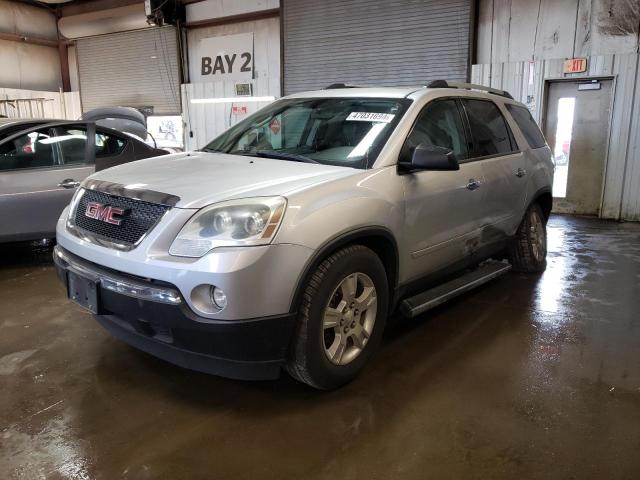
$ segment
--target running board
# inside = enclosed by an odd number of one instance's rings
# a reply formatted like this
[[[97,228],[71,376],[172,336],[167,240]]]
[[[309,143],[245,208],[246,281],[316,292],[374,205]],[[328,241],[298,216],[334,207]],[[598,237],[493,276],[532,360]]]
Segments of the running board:
[[[400,309],[403,315],[410,318],[421,314],[453,298],[490,281],[506,273],[511,269],[511,265],[502,262],[494,261],[487,261],[474,270],[464,274],[446,283],[442,284],[406,299],[401,302]]]

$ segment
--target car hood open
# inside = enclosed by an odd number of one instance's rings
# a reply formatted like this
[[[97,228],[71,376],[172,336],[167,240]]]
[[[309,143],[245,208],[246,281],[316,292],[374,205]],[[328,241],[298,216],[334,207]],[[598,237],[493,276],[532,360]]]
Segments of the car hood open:
[[[178,196],[180,199],[175,206],[179,208],[198,208],[221,201],[256,196],[282,196],[317,184],[359,173],[358,169],[265,158],[202,152],[198,151],[151,158],[137,161],[102,171],[91,176],[90,180],[99,180],[119,184],[130,190],[150,190]]]

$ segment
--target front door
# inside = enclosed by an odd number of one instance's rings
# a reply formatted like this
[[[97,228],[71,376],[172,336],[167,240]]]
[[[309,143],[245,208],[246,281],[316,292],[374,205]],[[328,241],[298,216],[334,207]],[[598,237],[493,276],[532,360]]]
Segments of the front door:
[[[600,214],[600,209],[608,142],[612,93],[612,80],[598,80],[596,81],[581,81],[553,82],[549,84],[545,126],[545,134],[553,153],[556,167],[553,188],[554,212],[596,215]]]
[[[409,280],[432,273],[469,256],[477,249],[481,219],[484,178],[480,163],[469,161],[469,141],[465,134],[463,118],[457,101],[449,99],[431,101],[421,112],[403,147],[400,160],[407,162],[418,144],[434,145],[449,149],[460,163],[460,169],[456,171],[421,171],[404,174],[403,179],[405,198],[405,246],[410,256],[407,263]]]
[[[87,163],[87,125],[76,125],[71,129],[60,127],[42,127],[10,137],[0,143],[0,240],[7,241],[28,240],[47,237],[54,235],[57,220],[65,206],[69,203],[78,183],[95,171],[90,155]]]

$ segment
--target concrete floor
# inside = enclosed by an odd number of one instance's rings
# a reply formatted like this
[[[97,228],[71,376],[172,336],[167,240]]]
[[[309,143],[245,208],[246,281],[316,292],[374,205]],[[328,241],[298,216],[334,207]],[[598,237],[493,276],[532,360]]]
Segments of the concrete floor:
[[[68,303],[48,261],[24,248],[2,248],[0,275],[0,478],[202,479],[587,478],[640,478],[640,226],[554,216],[549,225],[549,267],[542,276],[510,274],[413,322],[404,321],[390,331],[376,359],[356,381],[339,391],[322,394],[289,380],[250,383],[227,380],[182,370],[139,352],[110,337],[86,313]]]

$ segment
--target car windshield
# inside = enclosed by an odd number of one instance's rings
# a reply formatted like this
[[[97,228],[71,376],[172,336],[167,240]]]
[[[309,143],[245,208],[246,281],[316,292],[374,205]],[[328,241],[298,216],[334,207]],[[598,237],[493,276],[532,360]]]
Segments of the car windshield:
[[[298,98],[277,101],[247,118],[224,133],[205,147],[204,151],[272,158],[284,160],[345,166],[364,169],[371,167],[391,133],[408,107],[410,99],[358,98]]]

